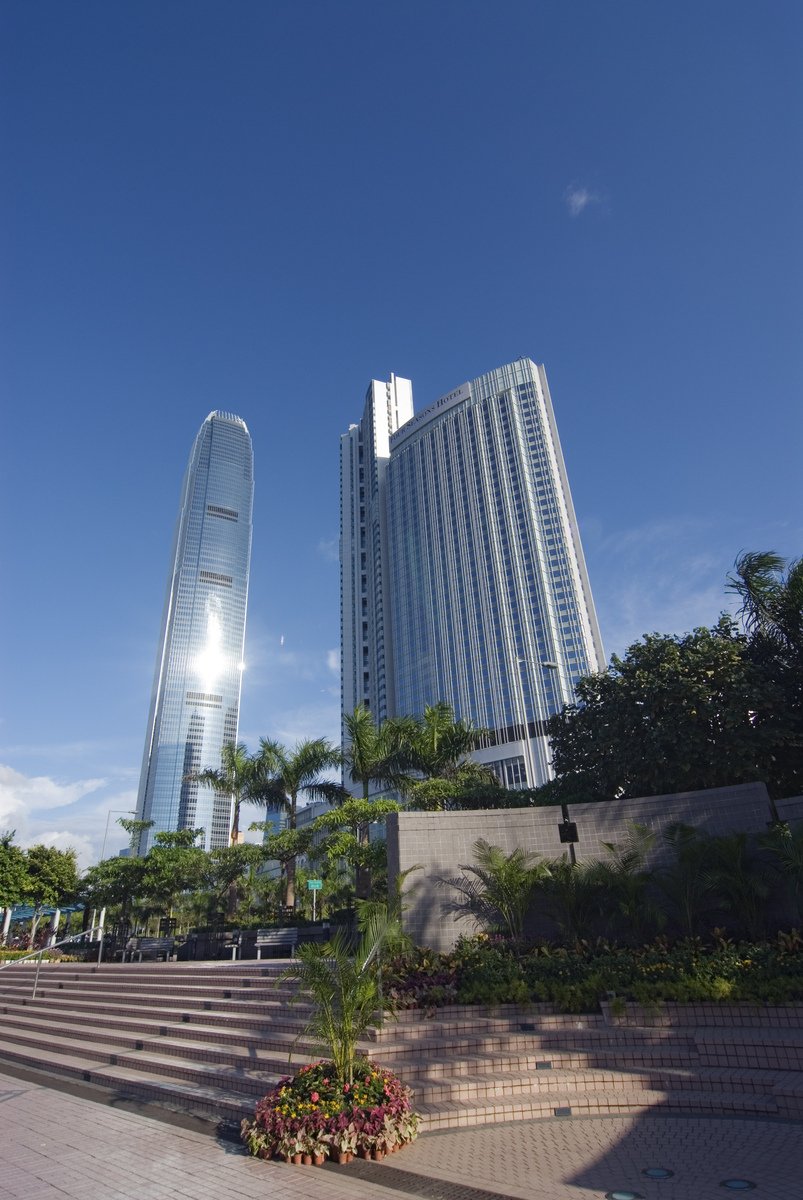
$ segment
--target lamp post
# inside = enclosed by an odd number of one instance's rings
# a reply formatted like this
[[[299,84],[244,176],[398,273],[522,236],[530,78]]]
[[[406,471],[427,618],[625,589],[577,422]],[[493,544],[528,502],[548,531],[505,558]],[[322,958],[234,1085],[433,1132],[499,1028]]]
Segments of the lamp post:
[[[576,856],[575,847],[578,837],[576,824],[571,821],[567,803],[561,800],[561,822],[559,829],[560,843],[568,845],[569,853],[569,861],[572,866],[576,865]],[[521,658],[517,660],[519,664],[525,663],[529,666],[539,666],[545,670],[558,671],[559,665],[556,661],[548,660],[541,660],[537,663],[531,660]],[[550,779],[555,778],[551,763],[547,760],[545,764],[547,777]],[[529,759],[532,764],[532,753],[528,736],[527,744],[530,749]]]
[[[100,857],[100,861],[103,861],[105,853],[105,848],[109,830],[109,824],[111,815],[117,813],[125,813],[131,815],[135,815],[135,810],[108,810]]]

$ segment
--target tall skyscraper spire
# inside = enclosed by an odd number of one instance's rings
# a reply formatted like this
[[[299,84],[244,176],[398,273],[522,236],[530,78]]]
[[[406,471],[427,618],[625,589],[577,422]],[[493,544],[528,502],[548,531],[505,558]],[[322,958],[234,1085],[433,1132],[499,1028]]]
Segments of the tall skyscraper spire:
[[[137,804],[137,817],[155,823],[140,843],[144,852],[157,832],[203,827],[206,849],[228,845],[231,817],[231,799],[187,780],[189,774],[220,765],[222,745],[237,741],[251,544],[253,484],[253,456],[250,436],[242,418],[216,410],[205,419],[195,440],[182,487],[153,686]]]
[[[366,417],[343,438],[341,455],[361,452],[365,502],[355,494],[355,477],[343,468],[342,516],[343,710],[349,712],[353,700],[366,703],[378,716],[420,714],[425,706],[444,699],[461,716],[493,731],[493,744],[475,753],[508,786],[537,786],[551,777],[544,722],[572,698],[577,679],[604,666],[604,655],[544,368],[525,358],[458,387],[413,418],[411,394],[408,417],[390,431],[376,487],[368,503],[367,484],[374,474],[375,448]],[[379,573],[382,583],[382,637],[374,636],[377,591],[370,581]],[[381,513],[381,521],[369,528],[371,513]],[[383,386],[373,383],[368,400]]]

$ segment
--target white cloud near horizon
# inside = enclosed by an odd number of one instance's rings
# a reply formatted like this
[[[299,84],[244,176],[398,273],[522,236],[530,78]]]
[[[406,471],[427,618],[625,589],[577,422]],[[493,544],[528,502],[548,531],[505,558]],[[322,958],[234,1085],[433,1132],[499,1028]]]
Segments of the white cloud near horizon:
[[[63,808],[106,786],[107,780],[101,778],[81,780],[68,783],[61,783],[47,776],[27,776],[5,764],[0,764],[0,821],[13,818],[16,813],[43,810],[50,811],[55,808]]]
[[[127,835],[116,823],[116,818],[135,808],[137,788],[118,788],[123,780],[87,779],[62,782],[47,776],[28,776],[6,764],[0,764],[0,829],[15,829],[17,844],[25,848],[35,844],[76,849],[78,866],[82,870],[99,859],[105,837],[105,856],[114,855],[128,843]],[[131,770],[124,768],[119,774],[124,778],[130,777]]]

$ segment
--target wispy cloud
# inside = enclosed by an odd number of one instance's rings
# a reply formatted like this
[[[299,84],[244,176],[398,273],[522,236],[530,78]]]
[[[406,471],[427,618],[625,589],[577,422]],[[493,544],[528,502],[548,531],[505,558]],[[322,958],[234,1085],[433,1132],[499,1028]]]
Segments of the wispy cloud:
[[[341,663],[340,649],[332,649],[327,652],[326,661],[327,668],[334,674],[339,675]]]
[[[319,541],[317,548],[319,556],[325,561],[331,563],[338,563],[340,558],[339,545],[339,540],[335,538],[330,540],[323,539]]]
[[[607,654],[621,654],[646,633],[682,634],[697,626],[712,626],[723,610],[733,610],[731,599],[725,591],[725,578],[731,564],[728,551],[712,552],[718,541],[717,530],[704,518],[661,519],[630,528],[603,532],[593,521],[584,526],[584,539],[594,597]]]
[[[574,218],[579,217],[588,206],[600,203],[601,197],[584,185],[572,184],[565,189],[564,199],[570,215]]]

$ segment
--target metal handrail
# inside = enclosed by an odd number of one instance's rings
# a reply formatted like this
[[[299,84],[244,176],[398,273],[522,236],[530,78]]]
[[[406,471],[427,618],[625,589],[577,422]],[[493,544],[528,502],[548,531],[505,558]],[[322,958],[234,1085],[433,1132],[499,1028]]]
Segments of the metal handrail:
[[[101,964],[104,940],[104,927],[99,925],[55,942],[48,946],[44,946],[39,949],[21,957],[0,965],[0,971],[10,968],[34,958],[38,958],[34,983],[31,995],[35,996],[43,955],[51,950],[64,945],[85,939],[93,940],[92,935],[98,930],[100,934],[98,956],[98,965]]]

